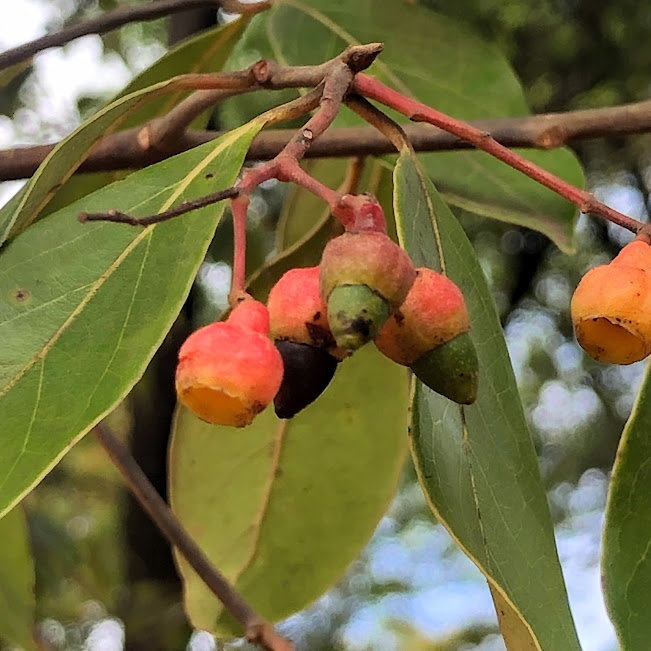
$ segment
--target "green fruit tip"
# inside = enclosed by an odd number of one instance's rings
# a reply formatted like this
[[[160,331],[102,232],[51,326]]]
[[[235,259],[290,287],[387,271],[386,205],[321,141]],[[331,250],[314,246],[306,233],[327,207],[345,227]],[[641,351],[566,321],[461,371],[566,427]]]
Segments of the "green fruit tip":
[[[389,317],[389,304],[382,296],[366,285],[358,285],[341,285],[334,288],[328,299],[328,317],[331,330],[338,346],[348,350],[356,350],[375,337]]]
[[[426,353],[413,363],[410,367],[416,376],[427,386],[434,391],[459,404],[471,405],[476,399],[478,387],[478,360],[476,350],[468,332],[459,335],[442,345]]]

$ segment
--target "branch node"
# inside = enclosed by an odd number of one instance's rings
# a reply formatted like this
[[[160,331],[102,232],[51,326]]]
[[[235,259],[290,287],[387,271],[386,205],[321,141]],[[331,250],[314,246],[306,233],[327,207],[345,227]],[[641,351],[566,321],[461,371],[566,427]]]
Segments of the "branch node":
[[[561,126],[552,126],[541,133],[535,140],[537,146],[544,149],[553,149],[563,145],[567,138],[567,133]]]
[[[384,44],[379,42],[370,44],[349,46],[342,55],[342,59],[347,66],[353,73],[357,73],[368,68],[373,63],[375,59],[383,50]]]
[[[268,59],[262,59],[251,65],[250,70],[253,77],[258,84],[263,85],[268,82],[273,72],[277,67],[275,63]]]
[[[147,151],[151,148],[152,142],[152,123],[147,123],[137,132],[136,139],[138,145],[143,151]]]

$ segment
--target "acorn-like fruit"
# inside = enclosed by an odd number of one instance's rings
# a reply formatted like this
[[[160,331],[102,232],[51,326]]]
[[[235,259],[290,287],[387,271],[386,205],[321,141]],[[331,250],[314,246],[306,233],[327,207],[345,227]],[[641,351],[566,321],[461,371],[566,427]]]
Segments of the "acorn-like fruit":
[[[187,407],[199,418],[209,423],[242,427],[247,425],[271,402],[280,387],[283,375],[283,362],[280,354],[269,338],[269,317],[266,307],[257,301],[249,299],[239,304],[231,313],[227,321],[213,323],[197,330],[181,346],[176,374],[176,390],[179,401]]]
[[[279,418],[291,418],[319,397],[329,384],[337,368],[337,363],[349,354],[338,347],[328,325],[327,306],[321,295],[319,287],[319,266],[307,268],[295,268],[285,273],[272,289],[267,302],[270,318],[270,334],[283,359],[284,371],[282,384],[274,399],[275,411]]]
[[[380,351],[395,362],[409,367],[421,381],[433,390],[460,404],[472,404],[476,399],[478,384],[478,360],[475,348],[469,334],[470,322],[463,294],[457,285],[447,277],[427,268],[419,268],[414,282],[403,304],[388,320],[374,340]]]
[[[349,350],[355,350],[375,337],[388,318],[400,307],[416,277],[416,271],[407,253],[391,240],[386,234],[375,231],[350,231],[329,241],[324,250],[320,266],[320,280],[321,292],[327,303],[330,328],[339,347]]]
[[[643,240],[635,240],[624,247],[610,264],[597,266],[587,272],[578,284],[571,301],[571,314],[578,342],[591,357],[598,361],[626,365],[643,359],[651,353],[651,247]]]

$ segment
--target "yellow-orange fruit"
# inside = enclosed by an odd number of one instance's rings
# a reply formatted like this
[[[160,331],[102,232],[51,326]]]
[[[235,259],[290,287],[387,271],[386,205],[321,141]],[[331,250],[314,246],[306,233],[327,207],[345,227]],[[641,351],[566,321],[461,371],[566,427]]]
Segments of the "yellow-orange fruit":
[[[598,361],[626,365],[643,359],[651,353],[651,247],[643,241],[637,240],[627,245],[610,264],[596,267],[587,272],[577,287],[571,301],[571,313],[577,339],[579,343],[589,355]]]
[[[268,313],[265,306],[255,300],[245,300],[233,310],[227,321],[214,323],[195,331],[184,343],[179,352],[179,361],[176,374],[176,388],[179,401],[201,419],[210,423],[240,427],[250,424],[255,416],[271,402],[279,389],[283,374],[282,358],[268,337],[269,327]]]

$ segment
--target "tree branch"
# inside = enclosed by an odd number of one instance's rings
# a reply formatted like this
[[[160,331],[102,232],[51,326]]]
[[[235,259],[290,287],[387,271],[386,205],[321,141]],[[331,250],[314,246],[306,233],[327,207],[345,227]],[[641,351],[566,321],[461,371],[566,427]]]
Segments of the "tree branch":
[[[103,34],[118,28],[128,23],[154,20],[172,14],[204,6],[222,7],[229,12],[245,14],[257,13],[270,8],[270,0],[265,0],[252,4],[239,2],[238,0],[160,0],[146,4],[129,7],[120,7],[114,10],[80,23],[72,25],[54,33],[48,34],[38,39],[0,53],[0,70],[7,68],[29,58],[35,54],[46,49],[63,45],[79,37],[90,34]]]
[[[318,109],[302,128],[298,129],[277,156],[262,165],[244,170],[241,180],[236,186],[158,214],[139,218],[113,210],[103,213],[79,213],[80,222],[95,221],[119,222],[134,225],[150,225],[176,217],[196,208],[230,197],[237,233],[234,259],[241,262],[234,271],[233,290],[239,291],[244,288],[245,271],[243,267],[244,258],[246,210],[250,193],[263,182],[272,178],[285,182],[299,183],[328,203],[333,213],[341,219],[350,219],[351,207],[340,195],[310,176],[300,168],[299,163],[317,138],[323,134],[336,118],[342,102],[357,72],[370,65],[382,49],[381,43],[350,46],[338,56],[317,68],[323,75],[320,83],[308,93],[280,106],[271,109],[257,118],[267,125],[301,116],[318,106]],[[312,67],[302,69],[271,68],[270,79],[274,72],[299,75]],[[260,65],[272,66],[272,62],[262,60],[249,69],[260,73]]]
[[[294,645],[275,631],[274,627],[256,612],[230,584],[226,578],[218,571],[191,537],[151,484],[129,451],[115,436],[106,423],[100,422],[93,430],[95,437],[107,453],[126,481],[136,498],[164,535],[178,549],[204,582],[220,600],[231,615],[245,628],[247,641],[258,644],[268,651],[292,651]]]
[[[440,128],[484,151],[560,195],[577,206],[580,211],[597,215],[627,229],[636,234],[650,230],[650,226],[623,214],[598,201],[593,195],[568,183],[562,179],[535,164],[499,143],[490,134],[462,121],[445,114],[414,99],[407,97],[387,86],[376,78],[365,74],[358,74],[355,79],[355,90],[364,96],[375,100],[401,113],[415,122],[427,122]]]
[[[487,119],[470,122],[471,126],[488,133],[498,142],[507,147],[551,149],[583,140],[647,133],[651,132],[651,99],[642,102],[606,108],[510,118]],[[176,137],[166,137],[155,136],[148,142],[138,136],[142,128],[112,134],[101,141],[78,169],[83,173],[141,168],[220,136],[220,132],[190,130],[180,133],[172,129]],[[348,157],[358,155],[379,155],[396,151],[387,139],[371,127],[352,127],[327,130],[312,146],[305,157]],[[40,145],[0,151],[0,181],[29,178],[56,145]],[[472,148],[472,145],[431,125],[422,123],[402,125],[415,151],[448,151]],[[294,130],[279,129],[262,132],[255,138],[247,155],[247,160],[269,160],[278,154],[294,135]],[[200,91],[188,99],[199,96],[193,100],[195,111],[199,111],[214,102],[219,91]],[[198,93],[214,93],[210,99]],[[191,113],[185,113],[185,121]]]

